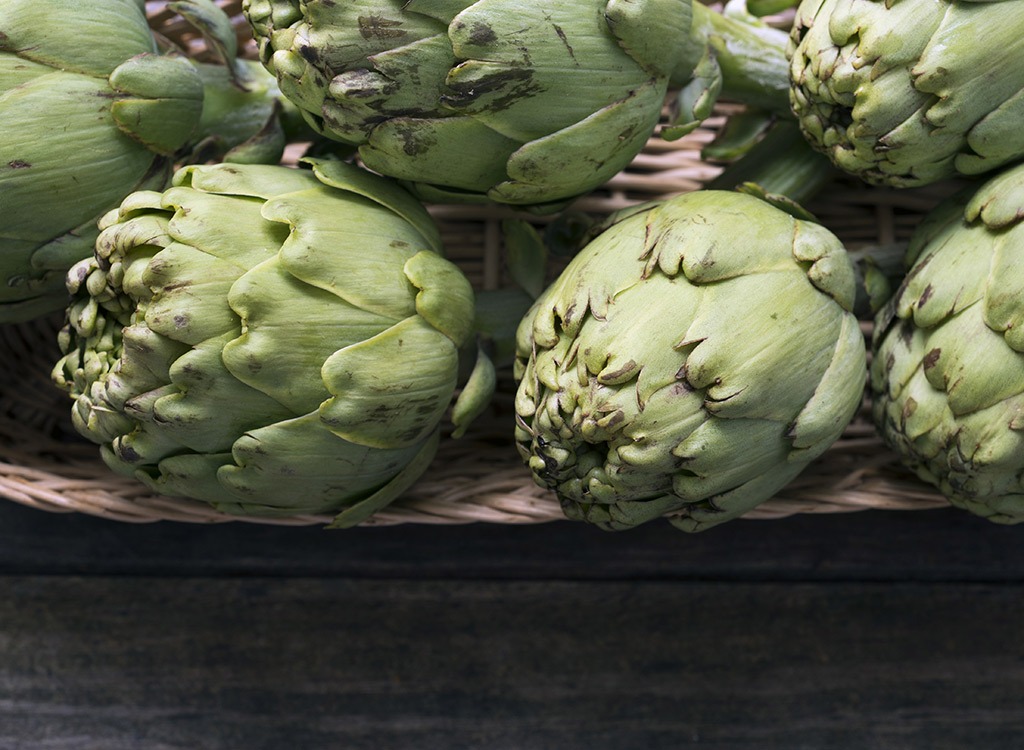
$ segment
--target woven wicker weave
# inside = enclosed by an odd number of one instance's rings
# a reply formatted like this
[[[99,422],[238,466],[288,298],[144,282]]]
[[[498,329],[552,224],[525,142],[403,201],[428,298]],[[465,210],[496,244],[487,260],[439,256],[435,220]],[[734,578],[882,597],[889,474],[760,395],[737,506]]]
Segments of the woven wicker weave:
[[[0,327],[0,496],[46,511],[83,513],[129,522],[168,520],[208,523],[235,521],[296,525],[328,523],[328,516],[296,516],[284,518],[237,517],[220,513],[199,502],[153,495],[142,484],[112,474],[99,458],[97,447],[76,436],[70,425],[70,401],[50,383],[50,370],[57,358],[56,333],[63,321],[58,315],[28,324]],[[536,523],[564,518],[554,494],[535,485],[518,457],[512,439],[512,381],[506,372],[493,406],[461,440],[444,440],[436,460],[423,477],[400,500],[371,519],[368,524],[485,522],[511,524]],[[749,513],[745,518],[777,518],[797,513],[835,513],[869,509],[912,510],[944,507],[948,502],[901,467],[874,432],[864,407],[839,441],[775,498]],[[850,181],[835,184],[808,207],[851,248],[866,244],[884,244],[907,239],[923,214],[950,191],[949,185],[902,191],[866,187]],[[712,138],[722,119],[712,119],[696,132],[673,144],[654,138],[630,167],[594,194],[574,207],[599,216],[629,205],[697,189],[720,169],[700,159],[700,148]],[[504,207],[442,205],[430,207],[440,224],[449,256],[459,264],[478,288],[498,288],[504,284],[500,221],[517,213]],[[201,54],[202,42],[158,3],[150,3],[150,18],[161,33]],[[240,40],[248,38],[237,0],[221,3],[237,20]]]

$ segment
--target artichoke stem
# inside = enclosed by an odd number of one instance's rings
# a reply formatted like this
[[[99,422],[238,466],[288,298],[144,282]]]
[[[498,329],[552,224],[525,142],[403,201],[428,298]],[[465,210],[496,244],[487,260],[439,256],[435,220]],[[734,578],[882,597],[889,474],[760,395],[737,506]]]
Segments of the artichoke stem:
[[[803,136],[795,122],[785,120],[777,123],[744,155],[732,163],[718,176],[704,186],[708,189],[731,190],[748,183],[754,183],[770,194],[783,196],[798,204],[803,204],[812,198],[839,173],[826,156],[812,149]]]
[[[693,34],[695,43],[709,45],[713,51],[722,74],[722,98],[738,101],[791,117],[789,101],[789,64],[786,52],[787,38],[785,34],[760,22],[752,15],[749,23],[711,9],[698,1],[693,3]],[[674,85],[682,84],[689,80],[692,71],[677,69],[672,79]]]

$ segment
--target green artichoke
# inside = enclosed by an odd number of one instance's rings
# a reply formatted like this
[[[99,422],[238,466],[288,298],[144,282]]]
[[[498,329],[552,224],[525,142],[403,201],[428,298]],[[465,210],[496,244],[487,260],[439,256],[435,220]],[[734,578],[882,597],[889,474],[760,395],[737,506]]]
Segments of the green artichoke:
[[[165,192],[137,191],[103,219],[94,257],[76,264],[67,277],[73,300],[60,342],[65,356],[54,369],[54,380],[74,397],[73,422],[79,432],[100,445],[102,457],[116,472],[136,477],[158,493],[201,499],[226,512],[267,515],[340,512],[338,525],[355,524],[395,498],[419,476],[436,451],[441,421],[458,384],[460,352],[473,345],[474,293],[460,269],[442,257],[438,231],[423,207],[395,184],[340,161],[313,162],[313,171],[276,166],[227,164],[183,167]],[[490,395],[485,389],[466,389],[474,403],[456,402],[460,430]]]
[[[883,438],[920,477],[938,488],[953,504],[1000,523],[1024,522],[1024,167],[1018,166],[987,181],[972,194],[961,194],[936,208],[914,234],[906,257],[910,270],[899,290],[877,316],[871,374],[874,419]]]
[[[738,69],[724,41],[708,52],[706,39],[694,40],[691,0],[569,0],[557,3],[512,0],[368,0],[341,3],[324,0],[245,0],[243,7],[259,42],[261,60],[277,75],[282,93],[296,104],[316,131],[358,147],[361,159],[370,169],[408,182],[421,198],[448,201],[491,201],[550,209],[603,183],[628,165],[656,129],[673,74],[688,80],[701,57],[717,54],[734,62],[719,67],[706,58],[694,91],[688,92],[684,123],[673,130],[676,136],[697,125],[690,112],[706,115],[722,82],[715,80],[720,71]],[[745,53],[756,49],[760,66],[777,72],[786,83],[785,47],[749,32],[738,45]],[[701,21],[719,37],[729,20]]]
[[[872,183],[903,187],[923,185],[955,175],[977,175],[1024,157],[1024,13],[1022,0],[803,0],[792,28],[791,71],[791,105],[807,138],[842,169]]]
[[[26,320],[67,305],[64,277],[73,263],[89,255],[97,233],[96,220],[134,189],[163,188],[172,171],[171,156],[185,145],[200,121],[203,102],[203,81],[186,58],[159,56],[140,0],[5,0],[0,5],[0,119],[6,124],[0,143],[0,323]]]
[[[539,299],[519,327],[517,349],[516,441],[537,483],[555,491],[567,515],[611,530],[628,528],[666,514],[677,527],[695,532],[739,516],[770,497],[837,439],[858,408],[866,378],[865,342],[851,310],[855,294],[853,268],[839,240],[821,225],[798,219],[755,196],[707,189],[642,208],[613,224],[583,249]]]

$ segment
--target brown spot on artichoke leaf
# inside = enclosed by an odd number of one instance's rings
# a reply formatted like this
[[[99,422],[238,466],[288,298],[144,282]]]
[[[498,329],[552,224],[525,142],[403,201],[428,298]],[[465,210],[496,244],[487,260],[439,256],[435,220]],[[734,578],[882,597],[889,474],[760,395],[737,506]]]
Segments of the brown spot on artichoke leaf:
[[[606,383],[612,383],[617,381],[629,374],[639,370],[637,363],[631,359],[615,371],[608,373],[602,373],[599,382]]]
[[[573,48],[569,43],[566,35],[563,29],[558,24],[552,23],[552,25],[556,33],[565,46],[571,58],[578,64],[575,57]]]
[[[369,16],[359,16],[357,20],[360,33],[364,39],[398,39],[406,36],[408,32],[401,28],[403,22],[386,18],[380,15],[371,15]]]
[[[125,461],[129,463],[136,463],[142,459],[141,455],[130,446],[127,446],[120,442],[118,442],[116,449],[118,456]]]
[[[620,409],[607,416],[599,420],[599,425],[610,432],[611,432],[624,423],[626,419],[625,413]]]
[[[903,345],[909,347],[913,339],[916,329],[912,322],[909,320],[902,320],[900,324],[898,334]],[[891,364],[888,368],[891,369]]]
[[[28,162],[21,160],[15,160],[8,162],[8,166],[12,169],[24,169],[31,168],[32,164]]]
[[[485,23],[475,22],[469,32],[468,41],[475,46],[484,46],[494,43],[498,38],[492,27]]]
[[[395,93],[398,87],[396,82],[381,84],[381,78],[379,74],[366,68],[345,71],[345,81],[346,97],[350,99],[375,99]]]
[[[245,433],[245,437],[249,438],[253,441],[249,451],[254,454],[263,456],[270,455],[268,449],[255,437],[250,432]]]
[[[320,62],[320,54],[316,48],[310,45],[300,45],[297,50],[300,56],[308,62],[315,65]]]
[[[920,310],[934,295],[935,290],[931,284],[928,284],[921,295],[918,301],[917,306]]]
[[[394,126],[394,131],[402,143],[402,148],[405,154],[409,156],[417,156],[427,152],[435,145],[436,140],[426,135],[424,131],[411,124],[399,124]]]
[[[716,264],[715,257],[719,251],[719,246],[717,241],[713,241],[708,246],[703,256],[699,261],[699,265],[705,269],[712,269]],[[805,272],[809,272],[813,265],[811,262],[803,262],[802,265],[805,265]]]
[[[542,88],[533,81],[533,70],[528,67],[515,66],[506,68],[489,76],[477,78],[470,82],[448,84],[447,88],[451,93],[442,94],[440,100],[442,105],[456,110],[470,106],[480,98],[498,91],[508,90],[503,96],[497,97],[487,102],[487,109],[492,112],[503,111],[522,99],[528,99],[542,92]]]
[[[923,366],[925,370],[933,368],[937,363],[941,355],[941,348],[934,348],[926,354],[923,360]]]
[[[565,310],[561,315],[555,315],[555,325],[564,331],[571,327],[576,317],[577,307],[574,300]],[[585,308],[581,314],[586,314],[586,308]]]
[[[538,475],[548,487],[552,487],[557,484],[559,463],[555,458],[546,453],[543,449],[545,445],[539,436],[537,442],[538,447],[534,452],[544,463],[546,469],[542,472],[538,472]]]
[[[689,353],[693,351],[697,346],[707,340],[705,336],[698,339],[686,339],[682,340],[673,346],[676,351]],[[679,378],[686,378],[686,364],[677,372],[676,377]]]
[[[901,421],[905,423],[916,411],[918,405],[916,401],[913,397],[908,397],[903,407],[901,414]]]

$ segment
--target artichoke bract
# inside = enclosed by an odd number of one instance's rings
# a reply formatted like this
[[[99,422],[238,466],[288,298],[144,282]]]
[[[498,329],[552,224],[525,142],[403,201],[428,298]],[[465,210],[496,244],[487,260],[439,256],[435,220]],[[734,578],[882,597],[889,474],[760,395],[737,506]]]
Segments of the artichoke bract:
[[[955,175],[976,175],[1024,158],[1024,13],[1022,0],[806,0],[800,4],[792,31],[791,70],[791,105],[808,140],[830,156],[837,166],[872,183],[903,187],[922,185]]]
[[[224,164],[181,168],[166,191],[137,191],[103,219],[94,257],[76,264],[67,275],[73,300],[60,341],[65,356],[54,368],[54,379],[76,399],[71,413],[76,430],[101,446],[102,459],[115,471],[138,478],[160,494],[198,498],[226,512],[267,515],[339,512],[336,525],[356,524],[395,498],[421,474],[437,448],[442,418],[458,385],[460,352],[473,343],[474,295],[462,271],[442,257],[438,231],[423,207],[397,185],[344,162],[312,160],[313,170],[277,166]],[[489,392],[473,395],[485,402]]]
[[[302,109],[314,130],[358,147],[361,158],[370,169],[411,183],[419,196],[434,200],[484,200],[535,206],[555,204],[595,188],[626,167],[648,139],[659,119],[672,71],[691,54],[695,62],[700,50],[688,39],[692,21],[690,0],[573,0],[559,3],[500,0],[362,0],[355,2],[248,0],[242,5],[259,41],[261,60],[277,75],[282,93]]]
[[[201,119],[204,84],[192,65],[184,58],[159,55],[140,0],[98,0],[84,4],[75,0],[5,0],[0,6],[0,121],[5,123],[0,142],[0,323],[26,320],[67,305],[64,277],[73,263],[90,255],[96,235],[96,221],[135,189],[163,188],[172,173],[171,156],[186,143]]]
[[[695,532],[739,516],[770,497],[837,439],[859,407],[866,378],[865,342],[851,311],[855,293],[853,268],[840,241],[821,225],[798,219],[768,203],[746,194],[706,189],[643,208],[607,228],[582,250],[534,305],[517,332],[516,443],[536,482],[555,491],[567,516],[611,529],[625,529],[666,514],[677,527]]]
[[[883,438],[921,478],[938,488],[953,504],[1000,523],[1024,522],[1024,167],[1017,167],[988,180],[972,194],[961,194],[934,209],[914,234],[906,257],[910,269],[901,287],[876,317],[871,374],[874,419]]]

